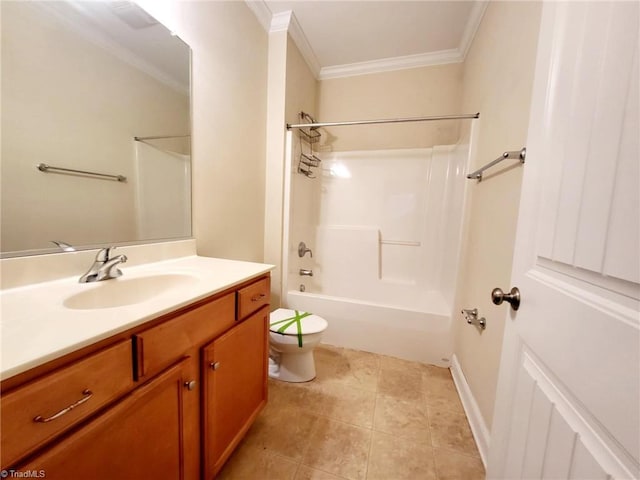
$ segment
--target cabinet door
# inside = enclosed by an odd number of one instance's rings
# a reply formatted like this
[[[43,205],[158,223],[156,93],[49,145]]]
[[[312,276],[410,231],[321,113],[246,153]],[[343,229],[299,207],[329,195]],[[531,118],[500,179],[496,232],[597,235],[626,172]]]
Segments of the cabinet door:
[[[211,343],[203,349],[203,396],[204,447],[205,479],[211,479],[218,472],[266,403],[267,381],[268,308],[266,306]]]
[[[48,480],[57,479],[90,479],[94,480],[111,479],[180,479],[184,479],[183,430],[183,403],[185,395],[197,395],[197,390],[189,391],[186,387],[183,372],[187,360],[183,360],[147,384],[139,388],[119,403],[73,434],[18,469],[22,471],[29,470],[42,471]]]

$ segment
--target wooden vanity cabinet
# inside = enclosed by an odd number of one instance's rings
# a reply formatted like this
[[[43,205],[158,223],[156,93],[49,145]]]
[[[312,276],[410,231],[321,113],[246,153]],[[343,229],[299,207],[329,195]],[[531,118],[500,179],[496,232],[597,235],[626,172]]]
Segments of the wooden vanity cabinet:
[[[2,469],[44,471],[48,479],[89,478],[93,480],[122,478],[194,480],[200,478],[213,479],[267,402],[269,279],[268,274],[152,321],[150,326],[142,325],[100,343],[95,350],[58,360],[49,370],[45,365],[42,375],[22,383],[13,383],[8,394],[2,396]],[[49,423],[34,423],[34,414],[57,412],[53,405],[67,404],[67,397],[77,401],[78,391],[91,389],[93,397]]]
[[[187,418],[184,414],[183,407],[186,396],[198,394],[185,388],[184,384],[186,359],[134,391],[117,404],[84,427],[61,441],[41,455],[20,467],[21,471],[29,470],[44,473],[47,479],[57,480],[80,479],[104,480],[119,479],[184,479],[184,445],[183,440]]]
[[[28,455],[89,417],[100,409],[121,397],[134,387],[131,369],[131,341],[123,340],[111,346],[40,377],[17,388],[0,394],[0,433],[1,443],[0,456],[2,468],[12,465],[21,458]]]
[[[203,423],[204,427],[203,450],[205,479],[212,479],[222,467],[266,403],[267,399],[267,356],[268,308],[264,307],[240,324],[212,342],[203,349],[202,362],[203,394]]]

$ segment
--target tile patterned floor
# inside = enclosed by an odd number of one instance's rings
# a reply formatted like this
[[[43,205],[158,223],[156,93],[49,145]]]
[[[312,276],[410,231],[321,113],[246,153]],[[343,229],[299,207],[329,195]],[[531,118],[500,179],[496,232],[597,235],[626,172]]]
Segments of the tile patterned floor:
[[[451,377],[449,370],[364,352],[321,345],[315,352],[317,377],[313,382],[294,384],[269,380],[269,403],[218,476],[220,480],[439,480],[467,480],[484,479],[485,473],[465,415]]]

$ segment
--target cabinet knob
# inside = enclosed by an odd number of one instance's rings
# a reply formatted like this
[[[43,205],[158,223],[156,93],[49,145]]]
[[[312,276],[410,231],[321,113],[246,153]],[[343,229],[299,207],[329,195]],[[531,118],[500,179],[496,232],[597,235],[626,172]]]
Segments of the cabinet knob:
[[[220,368],[220,362],[212,362],[211,364],[210,362],[210,367],[212,370],[216,370]]]
[[[194,390],[197,384],[198,383],[194,380],[190,380],[192,381],[186,381],[184,382],[184,386],[190,391]]]

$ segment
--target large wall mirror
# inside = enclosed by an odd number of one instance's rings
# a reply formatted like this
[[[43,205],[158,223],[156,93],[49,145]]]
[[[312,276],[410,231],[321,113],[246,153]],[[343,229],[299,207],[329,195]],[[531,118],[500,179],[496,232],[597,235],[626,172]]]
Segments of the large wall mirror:
[[[0,249],[3,257],[59,251],[51,241],[63,241],[77,248],[167,240],[191,236],[190,91],[190,48],[131,1],[4,1],[0,3],[2,35],[1,132],[2,136],[1,157]]]

